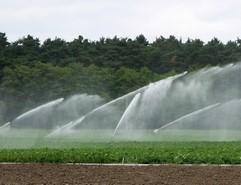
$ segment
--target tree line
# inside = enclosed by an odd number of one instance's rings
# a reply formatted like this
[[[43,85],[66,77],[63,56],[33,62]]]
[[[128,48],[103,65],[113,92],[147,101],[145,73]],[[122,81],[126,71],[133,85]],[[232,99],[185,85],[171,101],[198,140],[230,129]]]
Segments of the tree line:
[[[224,43],[215,38],[206,43],[198,39],[188,39],[185,42],[173,36],[166,38],[161,36],[150,42],[146,39],[144,35],[139,35],[135,39],[114,37],[112,38],[101,38],[95,42],[80,36],[72,41],[68,42],[60,38],[51,39],[49,38],[41,43],[39,39],[29,35],[26,36],[13,42],[9,42],[5,33],[0,32],[0,124],[5,121],[13,119],[15,116],[33,107],[45,102],[61,97],[66,97],[76,94],[84,93],[93,94],[98,94],[107,99],[112,99],[136,89],[149,83],[187,70],[189,71],[198,69],[207,66],[222,65],[233,62],[238,62],[241,58],[241,39]]]

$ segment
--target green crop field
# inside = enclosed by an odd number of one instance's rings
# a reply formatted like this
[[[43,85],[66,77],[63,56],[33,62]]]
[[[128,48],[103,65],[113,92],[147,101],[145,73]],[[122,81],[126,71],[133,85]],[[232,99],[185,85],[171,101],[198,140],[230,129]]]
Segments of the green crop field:
[[[45,137],[48,131],[40,130],[11,130],[11,132],[5,132],[0,134],[0,162],[33,162],[68,163],[145,163],[150,164],[159,163],[172,163],[181,164],[185,163],[200,164],[204,163],[209,164],[241,164],[241,135],[239,131],[186,131],[163,131],[157,135],[150,131],[142,132],[138,134],[112,137],[111,131],[98,130],[92,133],[87,131],[75,133],[69,135],[58,137]]]
[[[84,143],[80,144],[74,148],[63,148],[59,149],[53,148],[11,149],[4,149],[0,150],[0,162],[39,162],[62,163],[146,163],[150,164],[155,163],[176,163],[180,164],[187,163],[193,163],[198,164],[202,163],[219,164],[241,164],[241,142],[167,142],[116,142],[111,143]]]

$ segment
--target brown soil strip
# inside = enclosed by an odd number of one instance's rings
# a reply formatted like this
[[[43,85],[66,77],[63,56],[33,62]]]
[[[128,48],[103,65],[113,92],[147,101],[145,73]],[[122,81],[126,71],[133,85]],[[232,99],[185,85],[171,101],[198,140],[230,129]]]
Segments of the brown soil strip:
[[[241,184],[241,166],[192,166],[172,165],[150,166],[118,166],[74,165],[52,164],[0,164],[0,184],[126,184],[160,184],[171,185],[176,184],[180,185],[195,184],[212,185],[216,184],[229,185]]]

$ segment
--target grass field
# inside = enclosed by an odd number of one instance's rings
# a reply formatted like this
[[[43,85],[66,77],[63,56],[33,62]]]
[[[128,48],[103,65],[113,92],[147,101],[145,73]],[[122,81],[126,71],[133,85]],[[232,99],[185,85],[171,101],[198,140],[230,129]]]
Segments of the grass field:
[[[241,136],[240,131],[213,131],[164,131],[156,135],[149,131],[142,133],[115,137],[111,137],[112,132],[108,131],[82,132],[72,134],[60,137],[52,138],[46,138],[47,132],[43,130],[11,130],[11,132],[4,132],[0,134],[0,162],[39,162],[62,163],[150,163],[175,163],[179,164],[188,163],[199,164],[203,163],[216,164],[241,164]]]

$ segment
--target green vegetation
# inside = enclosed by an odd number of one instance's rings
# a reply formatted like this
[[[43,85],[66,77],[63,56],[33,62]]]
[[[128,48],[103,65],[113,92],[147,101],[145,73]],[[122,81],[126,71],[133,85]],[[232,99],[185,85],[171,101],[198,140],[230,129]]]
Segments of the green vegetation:
[[[201,164],[199,163],[222,164],[241,164],[241,147],[240,142],[231,142],[227,143],[223,142],[177,142],[179,143],[171,142],[137,142],[126,142],[122,143],[81,143],[78,148],[60,149],[40,148],[42,149],[6,149],[0,150],[0,162],[39,162],[62,163],[139,163],[177,163],[179,164],[188,163]]]
[[[113,37],[115,38],[102,38],[97,41],[91,41],[80,36],[72,41],[68,42],[59,38],[51,39],[47,39],[41,44],[39,39],[29,35],[11,43],[8,42],[6,34],[0,32],[0,125],[7,121],[10,121],[21,113],[45,102],[62,97],[67,97],[72,95],[81,93],[98,94],[107,99],[111,99],[129,92],[149,83],[186,70],[192,71],[206,66],[223,65],[232,62],[238,62],[241,58],[241,40],[230,41],[225,44],[214,38],[210,41],[205,43],[198,39],[183,41],[172,36],[168,38],[160,37],[151,43],[141,34],[134,39]]]
[[[240,131],[209,131],[181,130],[177,131],[173,130],[167,130],[163,131],[158,134],[154,134],[147,130],[145,133],[136,131],[136,135],[124,135],[113,138],[111,130],[80,131],[62,136],[49,138],[45,137],[49,132],[46,130],[39,130],[35,129],[31,130],[12,130],[4,132],[0,134],[0,162],[40,162],[63,163],[136,163],[176,163],[180,164],[185,163],[191,163],[198,164],[202,163],[219,164],[241,164],[241,145],[240,141],[241,137]],[[137,143],[135,139],[139,140]]]

